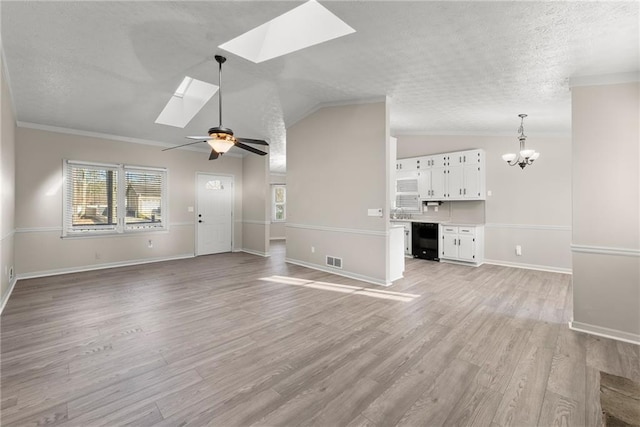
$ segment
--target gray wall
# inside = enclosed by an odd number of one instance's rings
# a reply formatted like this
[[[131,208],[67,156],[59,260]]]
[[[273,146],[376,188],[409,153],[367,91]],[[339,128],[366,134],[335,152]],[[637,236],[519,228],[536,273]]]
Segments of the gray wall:
[[[188,212],[188,207],[195,206],[196,172],[217,173],[234,176],[236,191],[234,210],[236,216],[243,214],[242,191],[243,185],[242,158],[226,156],[214,161],[208,161],[208,153],[184,150],[161,151],[162,147],[117,141],[104,138],[18,127],[16,135],[16,210],[15,263],[19,276],[43,275],[129,263],[193,256],[195,249],[194,212]],[[105,237],[61,238],[62,216],[62,171],[63,159],[98,162],[121,163],[168,168],[169,232],[146,232]],[[234,245],[242,244],[242,224],[235,223]],[[149,239],[153,239],[153,248],[146,247]]]
[[[398,135],[397,157],[402,158],[479,148],[486,151],[486,189],[492,193],[484,202],[450,202],[443,204],[438,213],[430,212],[429,217],[464,222],[485,222],[485,262],[565,272],[571,272],[571,138],[542,136],[544,129],[536,129],[535,115],[525,120],[525,133],[528,137],[527,148],[534,148],[542,154],[533,165],[521,170],[518,166],[510,167],[500,158],[503,153],[518,151],[517,129],[520,119],[514,114],[513,136]],[[522,256],[516,256],[515,245],[522,245]]]
[[[243,212],[242,216],[243,224],[243,250],[252,253],[266,257],[269,253],[270,220],[269,207],[269,156],[259,156],[255,154],[247,154],[243,159]]]
[[[1,193],[0,200],[0,236],[1,240],[0,251],[0,308],[4,307],[10,288],[15,282],[15,273],[10,278],[10,272],[15,264],[14,255],[15,207],[15,131],[16,125],[9,89],[6,81],[3,56],[0,52],[0,79],[1,93],[0,106],[1,110],[0,131],[0,189]]]
[[[343,258],[343,269],[334,272],[380,284],[388,284],[388,230],[389,226],[388,169],[388,114],[386,101],[374,103],[321,108],[287,129],[287,170],[288,218],[286,226],[287,254],[288,261],[316,268],[330,270],[325,264],[326,255]],[[366,210],[371,208],[380,208],[384,210],[383,217],[369,217]]]
[[[573,318],[572,327],[579,329],[640,343],[640,173],[640,84],[635,83],[572,87],[573,153]]]

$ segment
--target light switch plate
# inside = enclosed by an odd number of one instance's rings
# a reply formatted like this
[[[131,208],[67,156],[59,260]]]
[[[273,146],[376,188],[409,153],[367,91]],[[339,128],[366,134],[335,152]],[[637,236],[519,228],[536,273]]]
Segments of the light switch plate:
[[[381,208],[375,208],[373,209],[368,209],[368,216],[373,217],[381,217],[383,216]]]

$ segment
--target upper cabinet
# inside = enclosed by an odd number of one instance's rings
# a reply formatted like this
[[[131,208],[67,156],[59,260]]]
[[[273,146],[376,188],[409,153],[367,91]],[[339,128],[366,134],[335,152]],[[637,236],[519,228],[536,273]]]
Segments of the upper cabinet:
[[[409,170],[417,171],[419,198],[423,200],[485,200],[486,173],[485,168],[485,154],[482,149],[465,151],[402,159],[398,160],[396,169],[405,171]]]
[[[471,151],[458,152],[449,154],[448,189],[449,195],[448,199],[469,200],[485,200],[485,155],[483,150],[469,150]]]

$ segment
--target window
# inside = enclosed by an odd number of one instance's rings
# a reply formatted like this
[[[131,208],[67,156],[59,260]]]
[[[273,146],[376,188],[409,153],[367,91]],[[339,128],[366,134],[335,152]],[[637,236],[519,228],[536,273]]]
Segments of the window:
[[[286,220],[286,187],[283,185],[273,185],[272,210],[272,221],[277,222]]]
[[[166,229],[166,169],[65,161],[64,168],[64,221],[63,236],[88,235],[103,233],[120,233],[132,231]]]

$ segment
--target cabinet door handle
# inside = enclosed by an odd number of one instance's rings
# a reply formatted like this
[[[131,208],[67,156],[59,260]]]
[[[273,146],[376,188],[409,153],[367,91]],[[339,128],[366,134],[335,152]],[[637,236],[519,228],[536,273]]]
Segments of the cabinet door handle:
[[[462,192],[462,189],[459,189],[459,193],[461,196]]]
[[[464,188],[463,193],[465,196],[466,194],[466,188]]]

